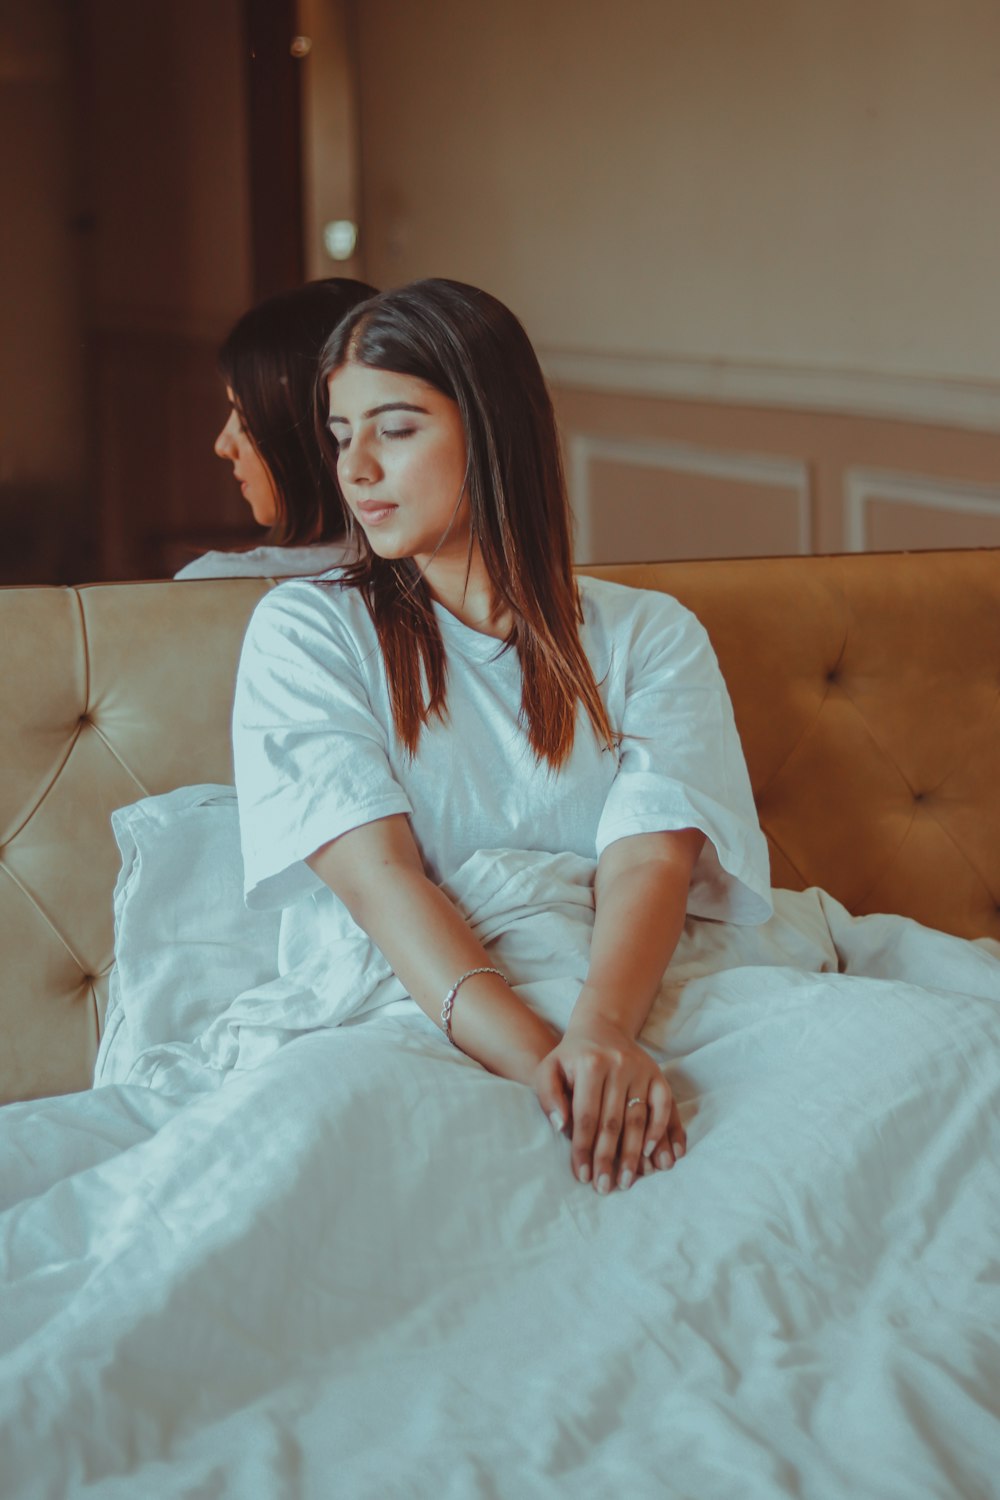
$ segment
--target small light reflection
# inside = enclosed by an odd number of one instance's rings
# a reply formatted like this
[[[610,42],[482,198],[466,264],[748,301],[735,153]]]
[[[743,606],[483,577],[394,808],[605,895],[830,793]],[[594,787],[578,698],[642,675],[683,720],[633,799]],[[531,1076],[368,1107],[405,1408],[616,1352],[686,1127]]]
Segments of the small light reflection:
[[[303,35],[298,35],[291,40],[290,51],[292,56],[296,58],[302,58],[307,56],[310,52],[313,44],[310,37]]]
[[[329,258],[335,261],[345,261],[351,258],[355,251],[358,237],[358,227],[354,221],[343,219],[328,222],[324,227],[322,235],[324,249]]]

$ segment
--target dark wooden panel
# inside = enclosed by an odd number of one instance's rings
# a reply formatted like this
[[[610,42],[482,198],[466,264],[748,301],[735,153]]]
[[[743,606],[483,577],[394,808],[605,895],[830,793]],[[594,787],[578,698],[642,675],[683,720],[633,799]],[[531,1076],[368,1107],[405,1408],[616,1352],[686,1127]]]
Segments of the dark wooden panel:
[[[299,66],[290,49],[296,30],[296,0],[245,0],[245,20],[248,51],[248,89],[252,256],[254,301],[298,285],[304,278],[301,94]]]

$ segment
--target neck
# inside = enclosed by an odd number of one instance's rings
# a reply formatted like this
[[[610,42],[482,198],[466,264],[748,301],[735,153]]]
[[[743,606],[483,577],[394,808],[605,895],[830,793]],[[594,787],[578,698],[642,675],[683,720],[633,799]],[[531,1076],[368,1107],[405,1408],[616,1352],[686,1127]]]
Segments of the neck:
[[[507,637],[511,624],[509,610],[496,598],[478,547],[474,543],[471,558],[463,552],[461,556],[445,556],[442,552],[433,557],[414,558],[423,573],[435,601],[472,629],[502,639]]]

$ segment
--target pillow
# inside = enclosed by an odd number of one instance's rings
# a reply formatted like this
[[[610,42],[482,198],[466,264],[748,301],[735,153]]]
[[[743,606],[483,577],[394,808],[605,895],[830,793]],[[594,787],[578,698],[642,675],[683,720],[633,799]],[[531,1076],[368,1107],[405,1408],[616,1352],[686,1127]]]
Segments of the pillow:
[[[221,785],[197,785],[144,799],[112,813],[112,826],[123,860],[114,893],[115,964],[111,976],[108,1012],[95,1070],[95,1083],[123,1082],[135,1058],[145,1049],[162,1043],[194,1041],[242,992],[277,977],[280,912],[249,912],[243,901],[243,870],[235,788]]]

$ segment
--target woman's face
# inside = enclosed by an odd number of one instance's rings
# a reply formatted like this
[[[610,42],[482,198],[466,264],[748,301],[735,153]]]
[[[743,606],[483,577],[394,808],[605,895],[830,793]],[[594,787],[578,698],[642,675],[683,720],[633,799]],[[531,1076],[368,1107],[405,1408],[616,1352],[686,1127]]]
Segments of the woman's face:
[[[457,404],[418,378],[348,362],[329,377],[329,428],[338,445],[337,477],[346,502],[376,554],[386,558],[413,557],[421,567],[453,556],[466,558],[469,544],[469,503],[464,490],[466,455],[464,432]]]
[[[227,397],[231,405],[229,417],[215,440],[214,450],[218,456],[232,463],[234,476],[240,484],[243,495],[250,507],[255,521],[264,528],[273,525],[277,517],[276,491],[270,471],[259,454],[241,420],[231,388],[226,387]]]

